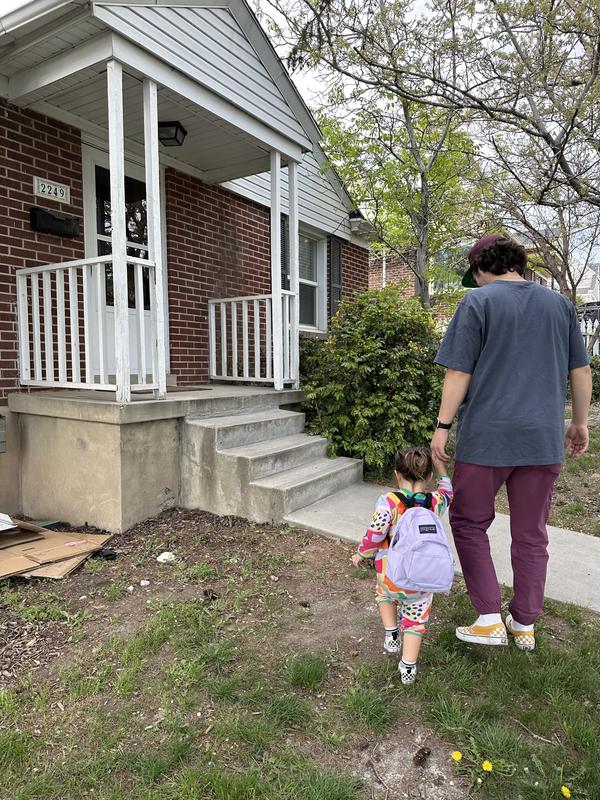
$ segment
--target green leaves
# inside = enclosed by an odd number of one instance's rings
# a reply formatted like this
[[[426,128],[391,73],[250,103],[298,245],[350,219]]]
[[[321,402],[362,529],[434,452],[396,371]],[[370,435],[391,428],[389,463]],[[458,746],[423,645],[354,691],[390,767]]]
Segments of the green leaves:
[[[429,313],[422,309],[417,301],[404,299],[398,287],[389,287],[383,290],[364,292],[344,301],[331,323],[329,339],[325,342],[313,339],[302,339],[301,372],[310,429],[329,438],[337,454],[363,458],[368,469],[381,472],[390,466],[398,447],[427,443],[437,410],[441,388],[441,369],[433,364],[438,345],[438,339]]]

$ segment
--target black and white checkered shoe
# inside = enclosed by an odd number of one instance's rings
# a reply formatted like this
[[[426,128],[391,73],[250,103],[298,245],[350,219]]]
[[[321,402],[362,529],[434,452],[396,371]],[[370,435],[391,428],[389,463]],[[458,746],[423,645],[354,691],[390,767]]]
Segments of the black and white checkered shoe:
[[[386,636],[384,640],[384,651],[389,654],[397,655],[400,654],[402,645],[400,637],[394,638]]]
[[[411,685],[416,681],[417,668],[417,664],[406,664],[401,660],[398,666],[398,668],[400,675],[401,681],[403,685]]]

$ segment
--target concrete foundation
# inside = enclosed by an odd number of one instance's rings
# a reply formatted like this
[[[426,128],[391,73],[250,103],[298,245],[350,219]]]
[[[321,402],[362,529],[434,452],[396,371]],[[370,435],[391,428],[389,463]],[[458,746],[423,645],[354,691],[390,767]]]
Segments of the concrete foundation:
[[[21,509],[20,490],[20,464],[21,452],[20,441],[19,418],[6,407],[0,408],[0,414],[4,419],[5,442],[1,448],[0,457],[0,512],[16,515]]]
[[[0,510],[17,511],[34,518],[56,518],[76,525],[89,524],[113,532],[121,531],[170,507],[181,504],[182,425],[187,417],[198,418],[299,403],[302,395],[296,391],[276,392],[270,389],[219,385],[182,392],[174,392],[161,402],[141,395],[128,405],[117,405],[113,396],[98,392],[71,392],[16,394],[10,396],[11,440],[16,442],[11,454],[0,455],[0,478],[6,473],[11,480],[0,484],[0,496],[6,499]]]

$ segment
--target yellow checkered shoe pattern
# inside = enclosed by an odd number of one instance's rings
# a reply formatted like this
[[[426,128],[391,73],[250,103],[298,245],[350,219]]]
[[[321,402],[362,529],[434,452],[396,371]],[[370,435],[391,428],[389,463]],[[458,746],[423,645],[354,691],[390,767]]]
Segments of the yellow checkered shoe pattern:
[[[515,644],[517,648],[526,651],[531,651],[535,649],[535,634],[533,630],[529,631],[521,631],[513,629],[513,620],[512,615],[509,614],[506,619],[506,627],[514,639]]]
[[[456,628],[456,637],[462,641],[475,644],[504,646],[508,644],[507,631],[504,623],[500,623],[487,626],[475,625],[460,627]]]

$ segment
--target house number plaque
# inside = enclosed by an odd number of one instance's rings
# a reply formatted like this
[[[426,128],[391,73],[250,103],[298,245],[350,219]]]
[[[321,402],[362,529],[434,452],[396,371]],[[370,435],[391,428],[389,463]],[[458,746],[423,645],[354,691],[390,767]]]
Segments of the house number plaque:
[[[34,195],[40,197],[51,199],[63,203],[70,204],[70,187],[67,185],[47,180],[44,178],[34,177]]]

